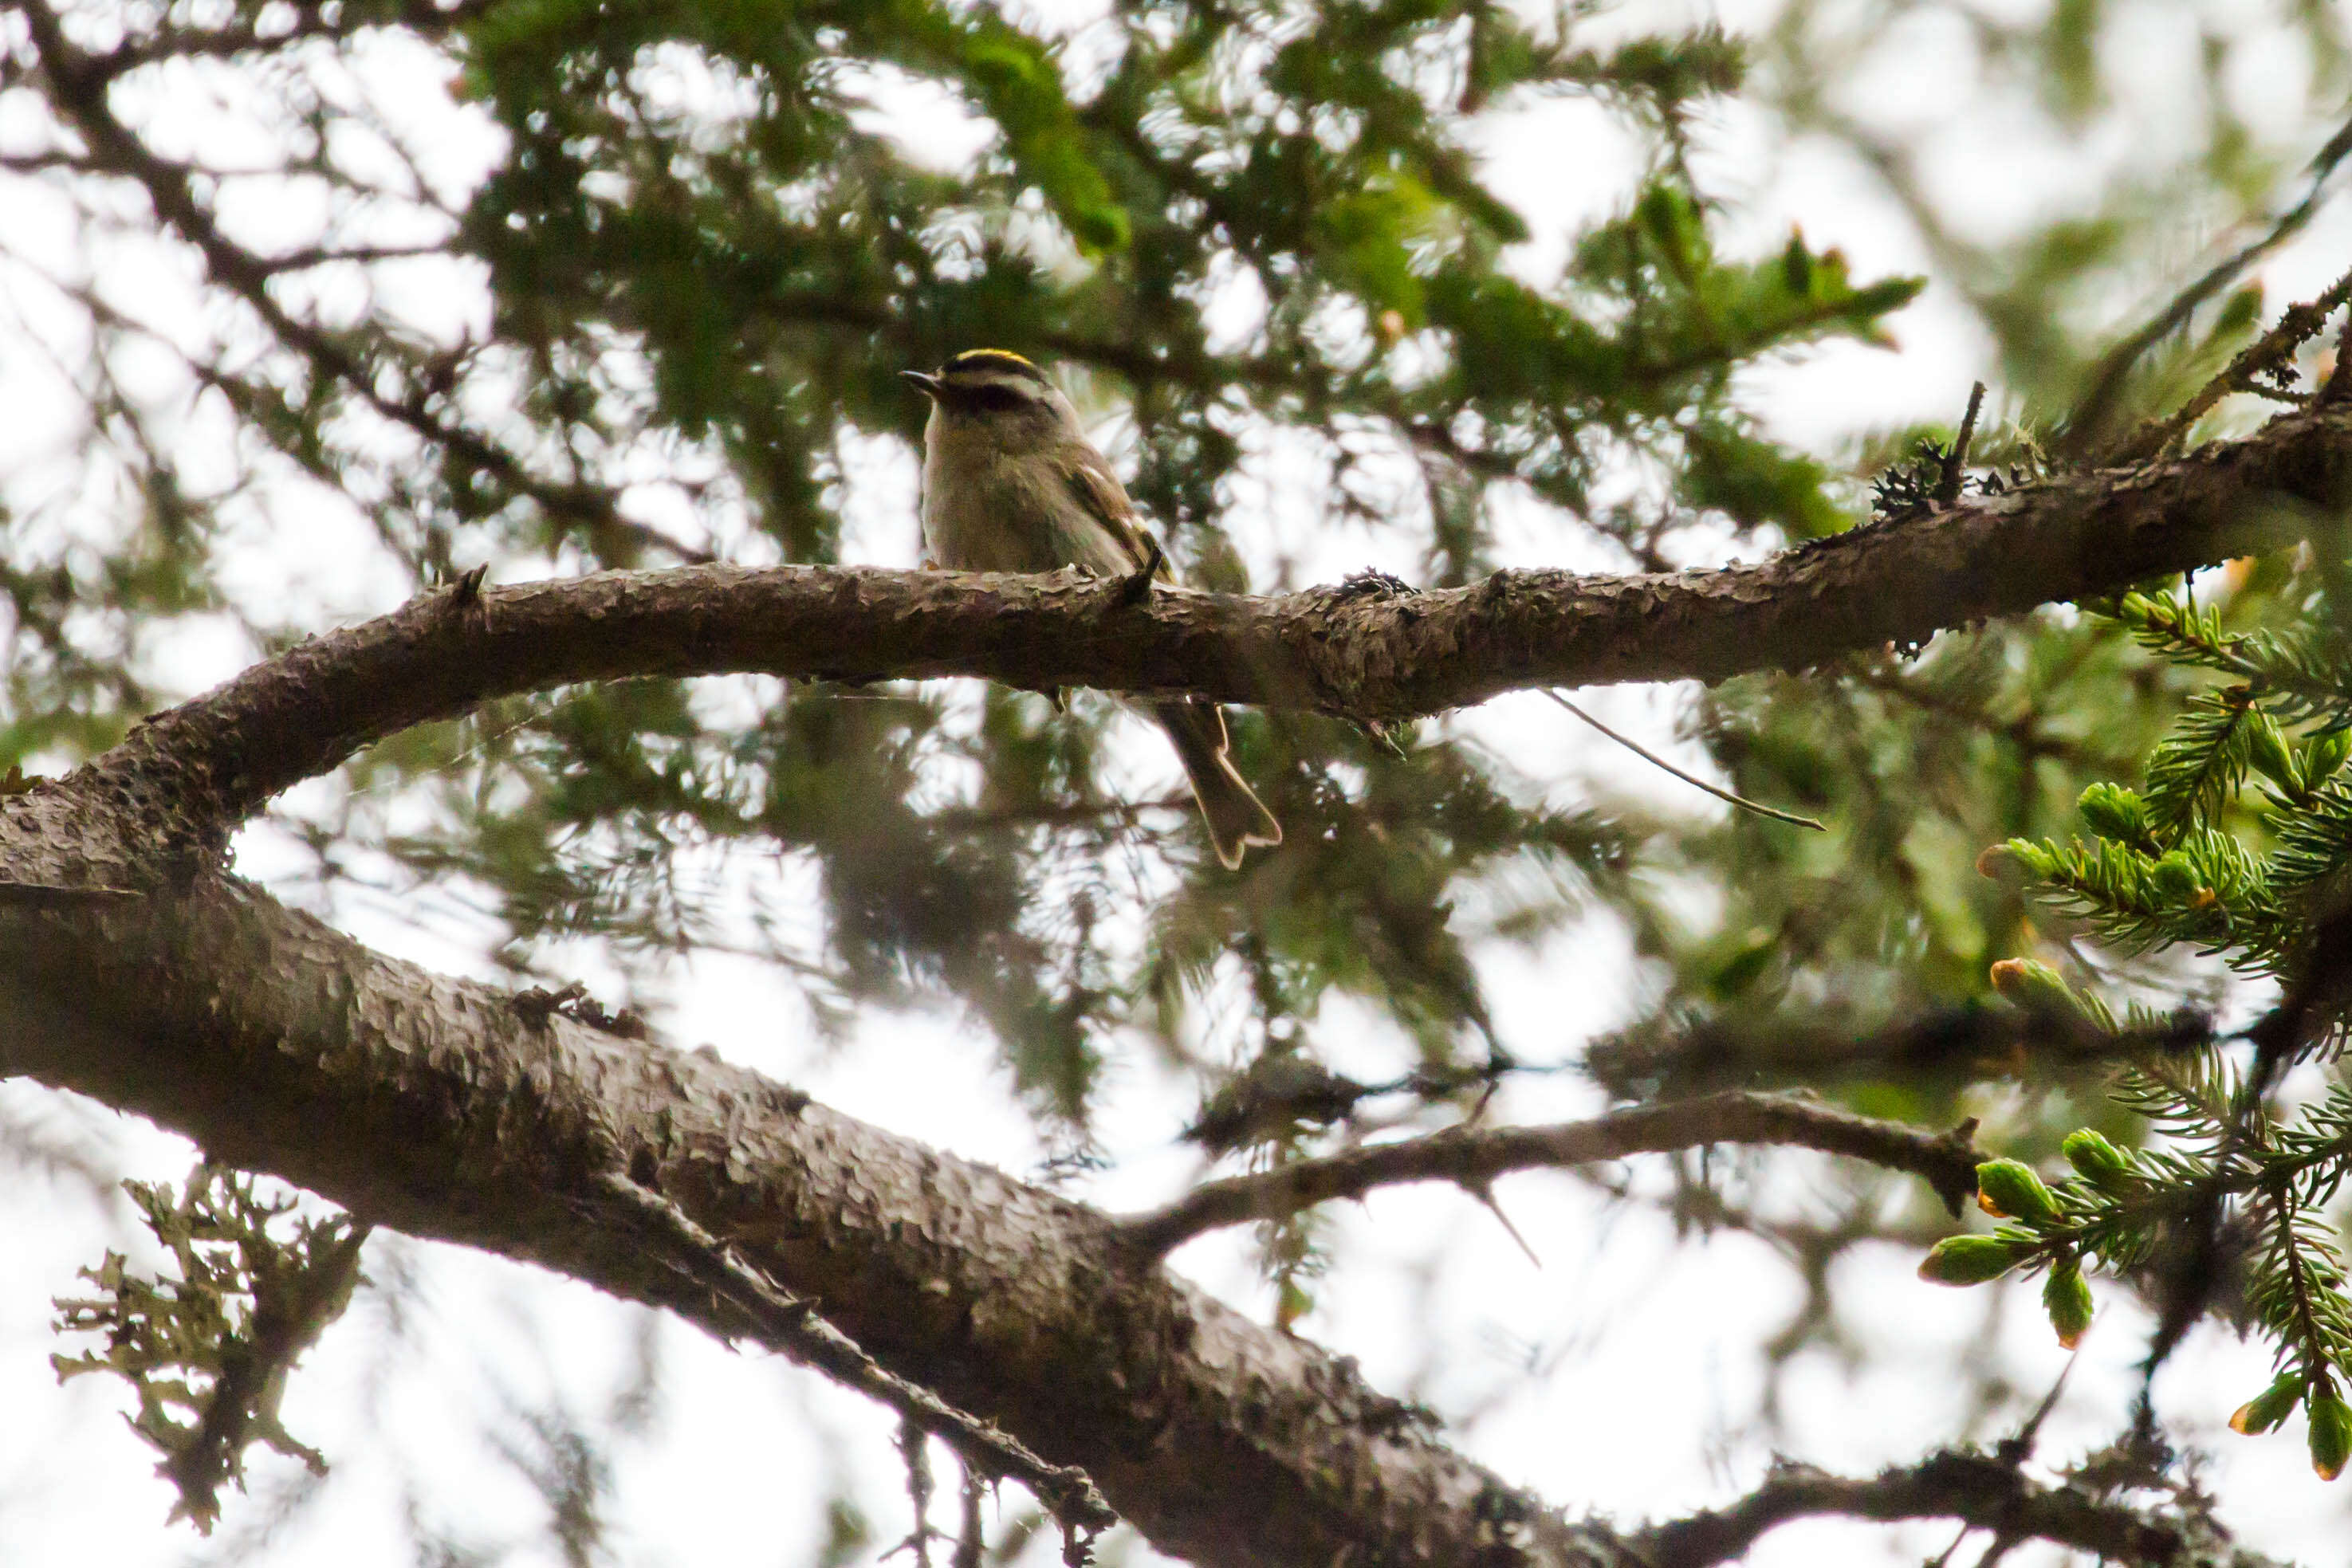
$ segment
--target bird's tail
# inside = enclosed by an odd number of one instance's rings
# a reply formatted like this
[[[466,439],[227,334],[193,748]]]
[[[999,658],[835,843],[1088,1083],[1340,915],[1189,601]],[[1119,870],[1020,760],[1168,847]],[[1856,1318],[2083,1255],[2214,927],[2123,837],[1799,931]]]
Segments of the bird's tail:
[[[1279,845],[1283,836],[1279,823],[1234,769],[1228,756],[1228,738],[1221,712],[1213,704],[1192,698],[1151,703],[1147,708],[1169,735],[1195,795],[1218,857],[1229,870],[1240,866],[1247,845]]]

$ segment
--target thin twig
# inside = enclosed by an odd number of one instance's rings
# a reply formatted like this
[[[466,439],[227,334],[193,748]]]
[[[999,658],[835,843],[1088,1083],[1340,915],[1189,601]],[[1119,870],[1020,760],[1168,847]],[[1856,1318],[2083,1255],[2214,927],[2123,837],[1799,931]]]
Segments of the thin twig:
[[[978,1474],[967,1469],[962,1475],[960,1525],[951,1563],[952,1568],[982,1568],[986,1547],[986,1541],[982,1504],[987,1493],[987,1485]]]
[[[2095,1553],[2105,1561],[2157,1568],[2194,1562],[2220,1568],[2257,1568],[2270,1560],[2216,1541],[2193,1520],[2163,1511],[2133,1509],[2077,1485],[2041,1486],[1996,1457],[1949,1449],[1870,1478],[1838,1477],[1802,1465],[1777,1465],[1759,1487],[1738,1502],[1651,1528],[1635,1542],[1641,1559],[1663,1568],[1708,1568],[1740,1558],[1768,1531],[1797,1519],[1832,1514],[1888,1522],[1904,1519],[1949,1518],[2007,1537],[2037,1538]]]
[[[1766,818],[1825,831],[1825,824],[1811,818],[1766,806],[1722,789],[1691,775],[1629,737],[1614,730],[1554,690],[1545,689],[1543,695],[1601,734],[1674,777],[1735,807]]]
[[[2347,273],[2314,299],[2288,308],[2272,329],[2241,352],[2170,417],[2144,425],[2116,455],[2116,462],[2129,463],[2157,457],[2180,439],[2206,412],[2231,392],[2243,390],[2250,375],[2280,360],[2323,329],[2328,316],[2352,296],[2352,272]]]
[[[1948,1564],[1959,1547],[1976,1529],[1973,1525],[1963,1522],[1958,1531],[1944,1551],[1927,1562],[1926,1568],[1948,1568]]]
[[[1976,1186],[1975,1168],[1983,1156],[1973,1142],[1974,1118],[1939,1135],[1900,1122],[1860,1116],[1799,1095],[1740,1091],[1625,1110],[1582,1122],[1476,1130],[1456,1128],[1412,1140],[1365,1146],[1247,1176],[1204,1183],[1165,1208],[1124,1219],[1118,1227],[1122,1242],[1141,1254],[1157,1258],[1205,1231],[1247,1221],[1283,1218],[1333,1198],[1360,1197],[1379,1186],[1429,1180],[1450,1181],[1476,1194],[1507,1172],[1581,1166],[1643,1153],[1664,1153],[1720,1143],[1795,1145],[1858,1158],[1922,1176],[1954,1207]]]
[[[1117,1516],[1082,1469],[1049,1463],[1011,1435],[945,1401],[936,1394],[886,1371],[852,1340],[817,1315],[812,1303],[784,1292],[662,1195],[613,1171],[597,1178],[596,1186],[663,1248],[667,1262],[756,1323],[771,1345],[897,1411],[908,1425],[946,1440],[969,1469],[992,1477],[1009,1477],[1027,1487],[1066,1529],[1087,1538],[1117,1522]]]
[[[1949,507],[1958,502],[1965,476],[1965,465],[1986,391],[1985,383],[1977,381],[1973,385],[1963,420],[1952,446],[1943,463],[1935,497],[1937,506]]]
[[[2018,1430],[1998,1447],[1997,1456],[2011,1463],[2021,1463],[2032,1457],[2042,1428],[2061,1397],[2072,1374],[2082,1357],[2079,1345],[2072,1354],[2035,1408]]]
[[[2317,211],[2324,187],[2336,164],[2352,147],[2344,131],[2338,131],[2310,166],[2312,181],[2304,197],[2275,222],[2269,230],[2213,267],[2185,288],[2162,311],[2104,356],[2094,372],[2092,384],[2068,418],[2060,445],[2063,455],[2079,458],[2094,457],[2112,408],[2133,366],[2151,346],[2187,323],[2197,308],[2252,263],[2298,232]]]
[[[932,1568],[929,1545],[933,1532],[929,1522],[929,1509],[934,1487],[927,1450],[929,1435],[922,1427],[911,1419],[902,1418],[896,1444],[906,1471],[914,1523],[908,1540],[883,1556],[894,1556],[898,1551],[911,1549],[917,1568]]]

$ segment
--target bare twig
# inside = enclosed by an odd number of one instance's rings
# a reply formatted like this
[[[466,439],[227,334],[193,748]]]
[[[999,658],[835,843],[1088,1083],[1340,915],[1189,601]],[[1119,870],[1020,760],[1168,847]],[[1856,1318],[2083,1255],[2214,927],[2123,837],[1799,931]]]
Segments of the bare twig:
[[[1608,726],[1558,692],[1547,689],[1543,695],[1597,731],[1677,779],[1742,810],[1765,818],[1826,831],[1824,824],[1815,819],[1766,806],[1698,779]]]
[[[1665,1091],[1688,1095],[1708,1089],[1776,1082],[1818,1084],[1858,1078],[1951,1083],[2047,1071],[2075,1072],[2205,1046],[2215,1039],[2208,1019],[2187,1009],[2158,1024],[2112,1033],[2075,1026],[2066,1018],[2011,1009],[1950,1007],[1927,1009],[1881,1026],[1848,1029],[1830,1018],[1752,1019],[1731,1015],[1676,1024],[1641,1026],[1593,1042],[1585,1051],[1585,1066],[1605,1087],[1625,1098],[1652,1098]]]
[[[987,1483],[977,1473],[968,1470],[961,1476],[960,1524],[951,1563],[953,1568],[982,1568],[986,1548],[986,1540],[982,1505],[988,1490]]]
[[[902,1418],[897,1438],[897,1448],[906,1472],[913,1521],[909,1537],[885,1557],[895,1555],[898,1550],[911,1550],[917,1568],[931,1568],[930,1542],[934,1533],[929,1522],[929,1511],[934,1489],[927,1446],[929,1433],[914,1421]]]
[[[1704,1568],[1736,1560],[1771,1529],[1804,1517],[1840,1515],[1874,1521],[1948,1518],[2008,1537],[2041,1539],[2099,1554],[2104,1561],[2148,1568],[2193,1563],[2217,1568],[2265,1568],[2270,1560],[2232,1546],[2209,1523],[2113,1502],[2079,1485],[2042,1487],[2000,1458],[1969,1452],[1945,1450],[1910,1467],[1895,1468],[1869,1478],[1842,1478],[1801,1465],[1778,1465],[1757,1490],[1728,1508],[1703,1512],[1650,1529],[1642,1542],[1655,1568]]]
[[[1121,1241],[1146,1256],[1159,1256],[1211,1229],[1253,1220],[1278,1218],[1334,1198],[1359,1197],[1379,1186],[1429,1180],[1451,1181],[1476,1194],[1506,1172],[1568,1166],[1722,1143],[1782,1144],[1847,1155],[1920,1176],[1954,1208],[1975,1186],[1975,1167],[1983,1156],[1973,1144],[1974,1119],[1937,1135],[1902,1123],[1856,1115],[1798,1095],[1735,1092],[1610,1113],[1589,1121],[1530,1127],[1454,1130],[1411,1141],[1372,1145],[1260,1173],[1203,1184],[1167,1207],[1119,1222]]]
[[[2311,181],[2305,195],[2264,233],[2208,270],[2176,296],[2167,308],[2103,356],[2093,372],[2090,386],[2069,416],[2060,445],[2065,456],[2094,458],[2129,372],[2149,348],[2186,324],[2198,308],[2252,263],[2300,231],[2318,210],[2325,184],[2352,143],[2341,131],[2317,155],[2310,168]]]
[[[1965,475],[1967,459],[1986,391],[1984,383],[1979,381],[1973,383],[1962,423],[1951,448],[1945,457],[1939,476],[1935,498],[1937,505],[1948,507],[1957,503],[1960,496]]]
[[[2032,1456],[2042,1427],[2056,1406],[2081,1356],[2079,1345],[2066,1362],[2044,1396],[2017,1431],[1999,1445],[1996,1456],[2010,1463],[2021,1462]]]
[[[2299,345],[2321,330],[2331,313],[2352,297],[2352,272],[2347,273],[2314,299],[2290,307],[2270,330],[2242,350],[2172,415],[2144,426],[2116,455],[2118,462],[2134,462],[2154,457],[2169,449],[2215,404],[2233,392],[2247,390],[2248,377],[2290,355]]]
[[[949,1443],[969,1469],[985,1477],[1015,1479],[1037,1497],[1063,1525],[1089,1538],[1118,1520],[1083,1469],[1047,1462],[1011,1435],[878,1366],[861,1348],[816,1315],[813,1305],[779,1289],[660,1194],[614,1172],[605,1174],[597,1187],[663,1251],[669,1264],[725,1301],[793,1357],[898,1412],[907,1428],[935,1436]]]

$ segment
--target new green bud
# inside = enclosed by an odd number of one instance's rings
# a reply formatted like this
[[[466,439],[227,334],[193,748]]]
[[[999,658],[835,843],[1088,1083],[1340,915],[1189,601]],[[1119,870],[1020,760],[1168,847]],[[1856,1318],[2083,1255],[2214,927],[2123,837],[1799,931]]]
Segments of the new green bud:
[[[2060,1259],[2051,1269],[2042,1295],[2044,1308],[2062,1347],[2071,1350],[2076,1347],[2095,1314],[2092,1294],[2076,1260],[2071,1257]]]
[[[2061,1151],[2076,1172],[2094,1188],[2112,1195],[2126,1186],[2135,1169],[2132,1159],[2094,1129],[2083,1128],[2068,1134],[2061,1144]]]
[[[2176,904],[2191,904],[2201,890],[2202,883],[2195,867],[2187,855],[2174,850],[2161,857],[2150,870],[2150,879],[2157,894],[2166,902]]]
[[[2299,1373],[2281,1373],[2264,1391],[2240,1407],[2230,1419],[2230,1428],[2242,1435],[2253,1436],[2272,1430],[2281,1424],[2301,1400],[2305,1382]]]
[[[1998,1159],[1979,1164],[1976,1172],[1979,1181],[1978,1201],[1984,1211],[1997,1218],[2015,1219],[2036,1227],[2055,1218],[2058,1210],[2052,1194],[2031,1167],[2014,1159]]]
[[[2307,788],[2316,789],[2335,774],[2352,753],[2352,728],[2321,734],[2307,744],[2301,758],[2301,770]]]
[[[2079,1010],[2078,1000],[2063,978],[2053,967],[2030,958],[2007,958],[1996,962],[1990,967],[1989,977],[1996,992],[2011,1002],[2032,1012],[2062,1011],[2070,1013]]]
[[[2289,795],[2300,797],[2305,789],[2304,778],[2295,757],[2287,745],[2277,723],[2267,714],[2253,710],[2245,715],[2252,766]]]
[[[1998,877],[2008,873],[2011,865],[2032,877],[2048,878],[2059,869],[2061,859],[2054,848],[2021,838],[2013,838],[1983,850],[1978,858],[1975,867],[1981,875]]]
[[[2324,1481],[2336,1479],[2352,1455],[2352,1409],[2332,1388],[2314,1394],[2306,1402],[2309,1451],[2315,1471]]]
[[[1995,1279],[2021,1262],[2032,1249],[2031,1244],[1992,1236],[1963,1235],[1946,1239],[1935,1246],[1919,1265],[1918,1277],[1928,1282],[1955,1286],[1971,1285]]]
[[[2148,841],[2151,836],[2145,804],[2137,792],[2113,783],[2095,783],[2084,789],[2078,801],[2078,810],[2089,827],[2103,838],[2137,845]]]

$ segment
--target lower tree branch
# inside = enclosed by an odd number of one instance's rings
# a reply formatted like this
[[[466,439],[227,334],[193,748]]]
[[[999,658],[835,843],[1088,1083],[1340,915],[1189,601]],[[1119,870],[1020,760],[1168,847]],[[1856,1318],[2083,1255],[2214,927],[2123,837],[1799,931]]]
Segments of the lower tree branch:
[[[2095,1553],[2103,1561],[2139,1568],[2275,1568],[2271,1560],[2235,1546],[2209,1521],[2149,1513],[2105,1499],[2079,1485],[2042,1486],[2027,1479],[2013,1463],[1989,1455],[1946,1450],[1911,1466],[1861,1479],[1837,1477],[1805,1466],[1779,1464],[1755,1491],[1728,1508],[1695,1514],[1643,1531],[1636,1547],[1654,1568],[1708,1568],[1743,1556],[1767,1531],[1800,1518],[1835,1515],[1878,1521],[1943,1518],[2015,1540],[2040,1539]]]
[[[1125,1249],[1107,1215],[828,1110],[791,1088],[709,1057],[624,1036],[377,955],[234,878],[198,868],[138,899],[59,908],[0,906],[0,1071],[76,1091],[193,1137],[212,1159],[298,1183],[366,1220],[543,1265],[625,1298],[665,1306],[714,1333],[794,1351],[761,1303],[680,1268],[676,1248],[646,1245],[644,1194],[653,1194],[782,1293],[809,1303],[890,1375],[1011,1434],[1050,1467],[1082,1467],[1114,1509],[1165,1552],[1205,1563],[1634,1566],[1622,1540],[1601,1524],[1571,1522],[1444,1446],[1410,1407],[1372,1389],[1343,1361],[1241,1315]],[[0,800],[0,873],[22,881],[129,880],[155,850],[95,770]]]
[[[1121,1222],[1121,1239],[1146,1256],[1159,1257],[1207,1230],[1252,1220],[1279,1218],[1329,1199],[1360,1197],[1380,1186],[1445,1179],[1482,1195],[1496,1176],[1515,1171],[1568,1166],[1723,1143],[1782,1144],[1846,1155],[1919,1176],[1956,1211],[1976,1186],[1975,1166],[1985,1157],[1973,1145],[1974,1118],[1938,1136],[1902,1123],[1857,1115],[1796,1094],[1733,1092],[1618,1112],[1585,1122],[1540,1126],[1452,1129],[1425,1138],[1372,1145],[1247,1176],[1203,1184],[1165,1208]]]
[[[1614,1094],[1629,1100],[1692,1095],[1724,1085],[1777,1082],[1817,1085],[1862,1080],[1911,1082],[1948,1086],[1991,1078],[2101,1071],[2140,1055],[2181,1051],[2210,1044],[2214,1038],[2210,1018],[2186,1009],[2161,1022],[2109,1033],[2074,1028],[2068,1019],[2014,1007],[1971,1005],[1935,1008],[1870,1028],[1842,1027],[1835,1016],[1750,1019],[1734,1016],[1638,1026],[1591,1043],[1585,1051],[1586,1071]]]

